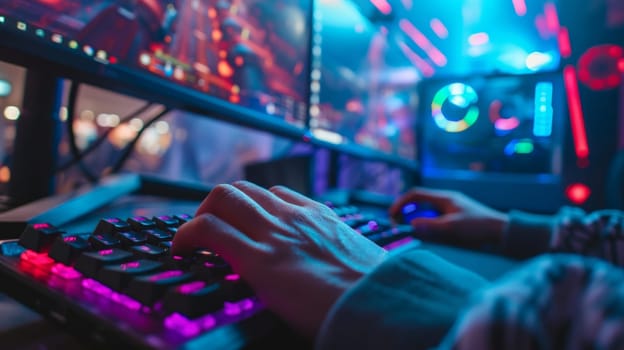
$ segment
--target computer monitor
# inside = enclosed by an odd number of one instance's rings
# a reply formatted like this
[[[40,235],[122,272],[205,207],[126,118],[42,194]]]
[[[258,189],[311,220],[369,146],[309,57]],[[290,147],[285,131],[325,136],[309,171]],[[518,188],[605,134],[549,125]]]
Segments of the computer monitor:
[[[528,74],[559,69],[560,60],[558,37],[559,23],[555,0],[526,1],[472,0],[452,1],[385,1],[339,0],[335,1],[318,1],[314,18],[310,127],[313,135],[345,147],[355,145],[369,150],[370,154],[383,153],[396,162],[417,163],[418,141],[415,129],[420,122],[417,110],[420,99],[416,91],[420,82],[436,78],[500,73],[509,74]]]
[[[287,136],[300,138],[304,135],[308,109],[310,28],[312,0],[279,0],[269,2],[254,0],[10,0],[0,5],[0,58],[30,67],[50,69],[58,74],[153,101]]]
[[[562,201],[562,181],[567,112],[563,81],[561,72],[527,75],[502,75],[432,80],[421,85],[422,106],[421,110],[420,155],[423,183],[434,187],[455,188],[480,197],[487,195],[492,197],[481,199],[499,207],[528,208],[540,211],[545,211],[556,208]]]

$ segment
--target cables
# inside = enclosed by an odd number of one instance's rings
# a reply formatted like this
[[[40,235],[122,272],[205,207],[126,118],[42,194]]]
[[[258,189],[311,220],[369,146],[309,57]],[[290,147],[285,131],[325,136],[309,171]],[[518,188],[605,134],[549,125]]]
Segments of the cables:
[[[82,157],[78,148],[73,126],[74,122],[74,115],[76,107],[77,97],[80,84],[72,81],[70,86],[67,111],[67,130],[69,141],[70,150],[75,161],[78,165],[81,172],[90,183],[98,183],[98,177],[91,172],[82,161]]]
[[[74,127],[76,105],[80,84],[72,81],[70,86],[69,93],[67,111],[67,131],[70,150],[72,155],[72,159],[57,168],[56,172],[62,172],[75,165],[77,165],[85,178],[92,184],[97,183],[101,176],[95,174],[84,164],[83,159],[88,155],[96,150],[107,138],[115,128],[109,128],[83,151],[81,152],[78,147]],[[133,150],[143,133],[154,123],[172,110],[166,107],[160,112],[148,120],[129,143],[124,148],[120,157],[111,168],[110,174],[119,172],[127,160],[131,155]],[[120,125],[129,121],[153,107],[153,103],[148,102],[136,110],[120,120]]]
[[[122,152],[122,154],[115,164],[112,167],[110,173],[113,174],[118,173],[132,153],[134,149],[136,144],[139,140],[143,133],[145,131],[154,123],[172,110],[166,106],[162,111],[147,121],[144,125],[137,133],[135,137],[126,146]]]
[[[56,172],[62,172],[75,165],[83,161],[82,159],[97,149],[107,138],[110,134],[116,128],[109,128],[104,131],[104,133],[100,136],[93,142],[84,150],[77,155],[73,154],[73,158],[57,168]],[[119,125],[126,123],[135,118],[150,108],[155,104],[148,102],[136,110],[128,115],[122,118]],[[68,110],[68,123],[70,122],[69,113],[69,107]]]

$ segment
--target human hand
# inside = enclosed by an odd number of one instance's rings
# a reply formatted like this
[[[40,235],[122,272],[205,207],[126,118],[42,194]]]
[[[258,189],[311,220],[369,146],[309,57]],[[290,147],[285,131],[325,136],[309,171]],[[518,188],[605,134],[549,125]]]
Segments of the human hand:
[[[232,267],[254,290],[259,299],[270,309],[305,336],[314,337],[333,303],[361,277],[382,262],[386,254],[384,250],[350,228],[328,207],[284,187],[273,187],[268,191],[248,182],[237,182],[232,185],[219,185],[214,188],[200,206],[194,219],[180,227],[173,241],[173,253],[177,255],[188,254],[200,247],[208,248],[222,256]]]
[[[427,217],[415,218],[410,223],[414,228],[417,235],[424,239],[431,239],[445,243],[471,247],[477,247],[484,244],[501,244],[505,228],[508,223],[508,218],[507,214],[495,210],[459,192],[443,190],[437,190],[418,188],[414,188],[398,199],[390,208],[390,215],[395,216],[399,213],[402,207],[410,202],[427,202],[434,206],[436,210],[440,212],[439,216],[431,218]]]

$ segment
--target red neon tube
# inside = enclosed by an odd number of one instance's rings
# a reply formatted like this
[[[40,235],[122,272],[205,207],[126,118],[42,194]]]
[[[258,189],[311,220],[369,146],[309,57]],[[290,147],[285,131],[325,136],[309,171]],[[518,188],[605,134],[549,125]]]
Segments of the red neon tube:
[[[587,159],[589,155],[589,150],[585,125],[584,118],[580,96],[579,87],[576,71],[574,65],[569,65],[564,68],[564,78],[568,102],[574,143],[576,155],[580,159]]]

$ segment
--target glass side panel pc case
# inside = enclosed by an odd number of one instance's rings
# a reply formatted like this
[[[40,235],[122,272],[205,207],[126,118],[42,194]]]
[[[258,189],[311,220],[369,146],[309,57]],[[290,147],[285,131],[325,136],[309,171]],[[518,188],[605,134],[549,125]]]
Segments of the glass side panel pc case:
[[[279,0],[270,2],[250,0],[7,0],[0,5],[1,59],[12,59],[18,63],[31,62],[31,66],[49,64],[61,74],[69,73],[81,80],[171,105],[201,112],[222,113],[240,123],[271,130],[263,122],[290,130],[302,129],[306,122],[309,84],[309,44],[311,0]]]
[[[484,193],[491,193],[493,198],[502,199],[501,193],[509,194],[505,203],[492,203],[502,207],[524,207],[515,198],[527,197],[526,205],[529,209],[552,200],[553,207],[560,200],[563,165],[563,150],[566,123],[564,119],[566,115],[565,93],[560,72],[528,75],[504,75],[451,79],[430,80],[422,84],[420,157],[425,185],[455,188],[478,196]],[[527,198],[547,190],[550,195],[537,202]],[[508,198],[514,198],[513,204]],[[524,193],[516,193],[518,189]]]

